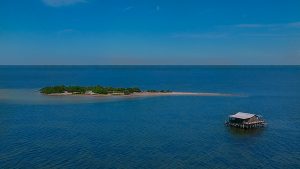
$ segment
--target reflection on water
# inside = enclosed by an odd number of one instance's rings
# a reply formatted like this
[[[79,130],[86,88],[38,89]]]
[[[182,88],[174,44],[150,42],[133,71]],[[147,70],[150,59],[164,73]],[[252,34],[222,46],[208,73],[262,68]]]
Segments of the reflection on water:
[[[262,135],[265,129],[266,128],[258,128],[246,129],[238,128],[227,126],[226,126],[228,131],[232,136],[237,137],[254,137]]]

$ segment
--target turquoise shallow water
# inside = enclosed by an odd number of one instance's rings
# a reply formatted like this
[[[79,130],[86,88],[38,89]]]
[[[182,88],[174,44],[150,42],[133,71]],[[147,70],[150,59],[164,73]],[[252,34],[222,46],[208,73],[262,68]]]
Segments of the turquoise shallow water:
[[[295,66],[0,66],[0,168],[300,168],[300,66]],[[110,99],[67,97],[51,97],[40,95],[37,91],[40,87],[57,84],[74,85],[92,85],[99,84],[115,86],[137,86],[143,89],[168,89],[176,91],[207,92],[217,92],[243,94],[248,97],[207,97],[185,96],[137,98],[108,98]],[[264,116],[268,123],[267,128],[251,131],[246,131],[231,129],[224,126],[224,121],[227,115],[238,111],[255,112]]]

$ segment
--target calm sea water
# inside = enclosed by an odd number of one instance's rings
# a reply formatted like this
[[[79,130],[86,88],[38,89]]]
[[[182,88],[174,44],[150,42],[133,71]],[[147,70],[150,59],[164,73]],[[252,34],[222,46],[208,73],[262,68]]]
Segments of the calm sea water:
[[[295,66],[0,66],[0,168],[155,168],[285,168],[300,168],[300,66]],[[37,91],[41,87],[58,84],[73,85],[97,85],[128,87],[136,86],[145,89],[169,89],[175,91],[204,92],[217,92],[243,94],[243,97],[209,97],[187,96],[136,98],[108,98],[104,99],[89,97],[52,97],[40,95]],[[224,126],[224,121],[228,115],[238,111],[253,112],[263,115],[269,124],[266,128],[252,131],[247,131],[231,129]]]

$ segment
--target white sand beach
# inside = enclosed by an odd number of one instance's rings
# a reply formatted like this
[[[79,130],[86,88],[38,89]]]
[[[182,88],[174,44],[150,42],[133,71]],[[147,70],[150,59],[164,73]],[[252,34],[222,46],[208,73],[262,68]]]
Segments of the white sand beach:
[[[122,93],[104,94],[97,94],[89,92],[90,93],[82,94],[75,94],[66,92],[64,93],[59,93],[47,94],[45,95],[52,96],[84,96],[103,97],[112,97],[116,96],[129,97],[140,97],[159,96],[237,96],[233,94],[220,93],[216,93],[198,92],[148,92],[144,91],[146,92],[141,92],[133,93],[129,95],[125,95]]]

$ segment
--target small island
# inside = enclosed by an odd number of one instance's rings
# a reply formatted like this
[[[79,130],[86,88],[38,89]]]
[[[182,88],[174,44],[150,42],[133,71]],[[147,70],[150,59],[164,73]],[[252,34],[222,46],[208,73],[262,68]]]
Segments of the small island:
[[[81,94],[90,95],[100,94],[103,95],[132,95],[130,94],[145,92],[136,87],[128,88],[120,88],[108,87],[98,86],[100,85],[87,87],[77,86],[66,86],[62,85],[60,86],[55,86],[45,87],[41,89],[40,90],[41,93],[49,95],[54,94],[64,94],[83,95]],[[161,91],[154,90],[147,90],[146,92],[152,93],[169,93],[173,91],[167,90],[159,90]]]
[[[96,86],[90,86],[86,87],[82,86],[69,86],[62,85],[58,86],[51,86],[42,88],[38,91],[43,94],[53,96],[64,96],[68,95],[83,96],[174,96],[178,95],[197,96],[232,96],[231,94],[213,93],[205,93],[183,92],[174,92],[170,90],[147,90],[143,91],[137,87],[126,88],[106,87],[98,85]]]

